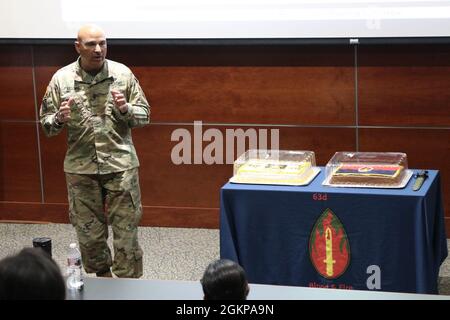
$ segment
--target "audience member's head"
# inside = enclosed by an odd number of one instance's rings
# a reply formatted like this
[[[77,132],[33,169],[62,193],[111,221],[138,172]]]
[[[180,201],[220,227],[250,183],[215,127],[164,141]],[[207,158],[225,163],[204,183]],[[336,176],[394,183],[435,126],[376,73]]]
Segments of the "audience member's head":
[[[204,294],[204,300],[245,300],[249,292],[249,288],[245,273],[245,272],[241,266],[233,261],[225,259],[221,259],[213,262],[208,265],[201,280],[201,282]]]
[[[18,254],[4,258],[0,262],[0,300],[64,300],[66,292],[64,279],[58,266],[53,259],[40,248],[24,248]]]

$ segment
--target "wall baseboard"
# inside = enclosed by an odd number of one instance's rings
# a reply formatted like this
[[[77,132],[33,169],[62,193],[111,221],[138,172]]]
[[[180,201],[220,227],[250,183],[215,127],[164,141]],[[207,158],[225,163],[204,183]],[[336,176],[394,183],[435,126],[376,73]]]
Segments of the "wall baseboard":
[[[219,226],[219,208],[170,207],[143,206],[143,216],[141,222],[141,226],[160,227],[171,227],[200,228],[217,229]],[[64,203],[40,203],[18,202],[8,202],[0,201],[0,223],[69,223],[68,212],[68,205]]]

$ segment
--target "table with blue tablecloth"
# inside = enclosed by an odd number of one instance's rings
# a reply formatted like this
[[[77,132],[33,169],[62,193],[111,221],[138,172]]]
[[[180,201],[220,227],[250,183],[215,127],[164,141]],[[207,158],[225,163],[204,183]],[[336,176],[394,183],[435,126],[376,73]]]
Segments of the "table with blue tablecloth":
[[[287,186],[226,183],[221,189],[220,236],[220,257],[233,260],[245,268],[250,283],[286,285],[313,287],[420,293],[437,293],[437,284],[440,265],[448,256],[444,220],[444,214],[439,171],[428,170],[429,176],[419,191],[412,191],[413,177],[404,188],[397,189],[332,187],[322,185],[325,171],[322,167],[319,174],[308,186]]]

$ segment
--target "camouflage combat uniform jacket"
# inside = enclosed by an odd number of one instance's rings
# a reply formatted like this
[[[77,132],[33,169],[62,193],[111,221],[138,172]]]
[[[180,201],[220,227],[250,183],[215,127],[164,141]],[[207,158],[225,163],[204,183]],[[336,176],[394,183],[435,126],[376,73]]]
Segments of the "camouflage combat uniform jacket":
[[[79,60],[57,71],[48,86],[40,108],[40,122],[46,135],[51,136],[59,134],[65,125],[67,127],[68,147],[64,162],[64,169],[65,173],[86,174],[105,174],[123,171],[138,167],[139,163],[133,143],[130,128],[143,126],[149,123],[150,117],[150,107],[142,90],[137,80],[129,68],[122,64],[106,59],[101,71],[93,77],[80,68]],[[71,97],[75,98],[71,108],[71,119],[66,123],[60,126],[55,122],[55,117],[61,103]],[[115,89],[123,93],[128,104],[128,112],[123,114],[114,105],[111,90]]]

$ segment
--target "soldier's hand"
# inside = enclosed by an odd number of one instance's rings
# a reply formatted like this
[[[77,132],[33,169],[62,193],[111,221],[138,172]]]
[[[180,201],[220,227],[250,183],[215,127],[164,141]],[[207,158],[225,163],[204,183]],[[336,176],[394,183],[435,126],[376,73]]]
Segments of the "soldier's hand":
[[[59,123],[65,123],[71,119],[71,112],[70,108],[74,102],[74,100],[72,97],[67,100],[61,103],[59,110],[56,115]]]
[[[128,107],[127,102],[124,95],[118,91],[116,90],[111,90],[111,94],[112,94],[115,106],[118,108],[121,113],[127,113],[128,111]]]

